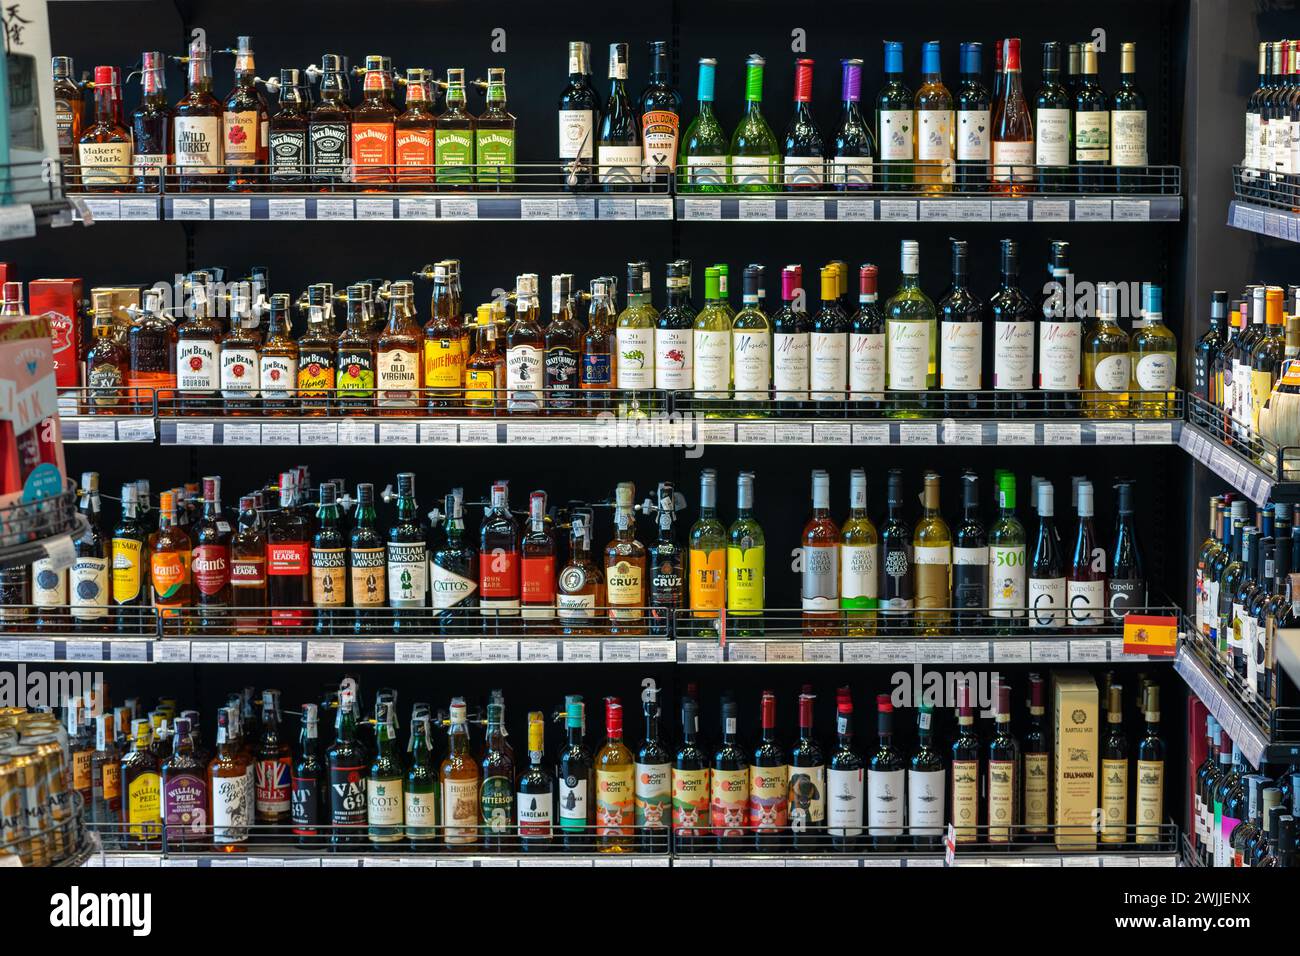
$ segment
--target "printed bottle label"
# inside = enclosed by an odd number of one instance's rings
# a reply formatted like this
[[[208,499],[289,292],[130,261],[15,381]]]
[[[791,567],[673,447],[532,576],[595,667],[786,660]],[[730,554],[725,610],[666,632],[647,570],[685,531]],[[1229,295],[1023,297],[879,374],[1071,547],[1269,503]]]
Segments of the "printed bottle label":
[[[430,835],[437,824],[435,791],[417,792],[404,790],[404,820],[407,835]]]
[[[952,182],[953,141],[955,113],[950,110],[938,110],[924,109],[916,111],[917,131],[917,159],[921,161],[939,161],[943,163],[942,182]]]
[[[913,125],[915,120],[913,110],[884,110],[878,111],[879,150],[881,159],[887,161],[894,160],[909,161],[913,160]]]
[[[847,376],[848,335],[844,333],[825,333],[811,332],[810,337],[811,358],[810,371],[810,396],[813,401],[844,401]]]
[[[1081,383],[1081,322],[1042,321],[1039,325],[1038,347],[1039,353],[1039,388],[1051,391],[1078,390]]]
[[[905,789],[905,774],[904,770],[888,771],[868,770],[867,791],[868,825],[871,836],[897,835],[903,833]]]
[[[736,330],[733,334],[733,373],[736,400],[764,401],[769,398],[771,371],[771,339],[767,333],[758,333]]]
[[[343,549],[325,549],[311,548],[311,591],[313,604],[318,607],[341,607],[346,603],[345,562],[345,553]]]
[[[319,818],[320,797],[319,782],[316,778],[292,776],[290,795],[290,818],[294,826],[294,834],[311,835],[316,832],[315,827],[321,822]]]
[[[689,553],[689,600],[691,609],[698,611],[716,611],[723,607],[725,595],[726,577],[726,553],[722,548],[706,551],[693,548]]]
[[[856,837],[862,834],[865,809],[865,783],[863,770],[841,770],[829,769],[827,773],[826,820],[832,836],[845,837]]]
[[[684,770],[674,768],[671,772],[672,782],[672,823],[677,835],[698,836],[709,821],[710,773],[708,769]]]
[[[956,152],[958,161],[989,161],[991,154],[991,116],[989,110],[970,110],[957,112]]]
[[[176,362],[178,390],[188,392],[215,393],[220,381],[216,357],[218,351],[216,342],[209,339],[186,339],[178,341]]]
[[[559,156],[563,161],[578,158],[590,160],[594,155],[594,113],[590,110],[560,110],[558,118],[559,124]]]
[[[990,546],[989,551],[989,597],[992,617],[1022,617],[1025,606],[1026,589],[1025,549],[1023,545],[1008,547]]]
[[[988,816],[989,826],[988,837],[990,841],[1006,842],[1010,837],[1009,826],[1015,822],[1016,780],[1016,765],[1011,761],[990,760],[988,764]]]
[[[67,604],[67,575],[64,569],[55,569],[51,559],[46,558],[34,562],[32,566],[32,604],[43,607],[61,607]]]
[[[224,157],[227,166],[249,166],[257,164],[260,129],[258,113],[254,111],[227,111],[223,114],[222,121]]]
[[[173,120],[174,164],[182,168],[182,173],[208,175],[221,174],[224,160],[221,131],[222,121],[220,116],[198,117],[177,116]]]
[[[746,549],[729,545],[727,552],[727,573],[728,581],[726,591],[728,611],[761,611],[764,605],[765,546],[753,546]]]
[[[1116,110],[1111,113],[1111,162],[1117,166],[1146,166],[1148,162],[1147,137],[1147,112],[1143,110]]]
[[[1037,108],[1034,125],[1035,145],[1035,162],[1041,166],[1069,166],[1070,128],[1070,109]]]
[[[668,390],[689,389],[693,382],[692,365],[692,329],[660,329],[656,328],[654,332],[655,352],[655,388]]]
[[[952,817],[958,842],[972,842],[976,840],[979,821],[979,802],[980,786],[978,761],[957,760],[953,762],[952,769],[953,800]]]
[[[672,813],[673,792],[672,769],[670,764],[639,764],[635,765],[634,799],[635,803],[635,821],[637,826],[643,828],[664,828],[668,826]]]
[[[559,815],[560,824],[563,829],[582,830],[587,826],[588,813],[587,806],[587,791],[588,781],[570,775],[560,777],[558,781]]]
[[[477,777],[468,779],[444,779],[442,794],[444,837],[449,843],[469,843],[477,840],[477,825],[479,821],[479,790]]]
[[[908,821],[909,831],[912,835],[929,836],[942,836],[946,822],[945,811],[945,793],[946,771],[926,771],[908,770]]]
[[[387,546],[387,587],[390,607],[425,607],[428,574],[427,549],[425,543],[399,543],[389,542]]]
[[[1134,369],[1138,388],[1144,391],[1168,391],[1174,387],[1175,359],[1171,353],[1155,353],[1140,356]],[[1260,376],[1265,381],[1260,391],[1265,401],[1271,392],[1272,376],[1269,372]],[[1256,405],[1264,404],[1261,400]]]
[[[1129,353],[1107,355],[1096,364],[1094,374],[1095,387],[1101,391],[1118,393],[1127,392],[1130,382],[1130,373],[1131,367]]]
[[[415,407],[417,403],[416,390],[419,386],[419,357],[415,351],[401,348],[382,351],[378,354],[377,383],[379,404],[384,407]]]
[[[730,331],[693,330],[694,369],[694,384],[698,398],[707,399],[728,397],[731,377],[730,360]]]
[[[270,133],[269,152],[271,167],[271,179],[278,181],[298,181],[303,177],[307,159],[307,136],[305,130],[295,129],[274,130]]]
[[[1000,182],[1027,182],[1032,178],[1034,167],[1035,151],[1033,141],[1025,142],[1014,142],[994,140],[992,145],[993,175],[994,180]]]
[[[1094,626],[1102,623],[1105,607],[1105,580],[1080,581],[1070,580],[1067,585],[1067,595],[1069,610],[1069,624],[1076,626]]]
[[[749,784],[749,824],[752,829],[782,829],[788,825],[788,767],[784,765],[776,767],[751,766]]]
[[[634,818],[634,773],[631,765],[611,770],[596,769],[596,835],[630,835]]]
[[[550,837],[554,820],[553,798],[551,793],[526,793],[520,790],[516,795],[516,802],[520,837],[525,838]]]
[[[1122,842],[1126,840],[1128,817],[1128,760],[1101,760],[1101,783],[1100,806],[1104,819],[1101,835],[1102,842]]]
[[[1078,163],[1098,163],[1105,164],[1110,162],[1109,135],[1109,111],[1075,111],[1075,158]]]
[[[873,164],[871,156],[837,156],[830,160],[830,164],[827,171],[832,183],[839,186],[856,187],[870,186],[873,182]]]
[[[995,341],[994,350],[994,374],[993,385],[995,390],[1016,390],[1033,388],[1033,378],[1034,322],[1002,322],[994,322]]]
[[[882,400],[886,376],[886,336],[882,333],[850,333],[848,366],[850,399],[855,400]]]
[[[641,181],[642,148],[638,145],[622,146],[600,145],[597,151],[597,160],[599,181],[603,184],[634,184]]]
[[[645,165],[652,168],[665,168],[671,171],[675,168],[680,122],[678,114],[670,110],[648,110],[642,114],[642,136]]]
[[[211,793],[212,805],[213,842],[219,844],[239,843],[247,841],[254,810],[254,793],[250,777],[246,774],[236,777],[215,777],[212,781]]]
[[[478,588],[478,582],[455,572],[433,561],[429,567],[431,578],[430,588],[432,597],[432,607],[442,609],[456,607],[464,604],[472,598]]]
[[[1024,823],[1027,827],[1037,830],[1045,829],[1050,818],[1049,788],[1050,772],[1050,759],[1048,753],[1025,753],[1024,758]]]
[[[841,545],[839,549],[841,568],[841,599],[844,606],[856,609],[869,609],[876,606],[878,593],[879,544],[867,546],[853,545]]]
[[[295,386],[298,375],[296,359],[288,356],[263,354],[260,361],[260,385],[263,398],[284,400],[290,398],[292,390]]]
[[[710,800],[710,820],[717,836],[739,836],[744,834],[749,812],[749,769],[728,770],[714,769],[711,773]]]
[[[818,157],[805,157],[785,156],[783,163],[783,181],[786,186],[817,187],[824,184],[825,176],[824,161]]]
[[[839,566],[837,550],[835,545],[821,547],[805,545],[802,549],[803,564],[801,596],[802,610],[831,611],[836,609],[840,587],[838,577]]]
[[[365,824],[367,809],[367,768],[359,765],[355,766],[331,765],[329,772],[331,823],[337,826],[359,826]]]
[[[260,381],[259,362],[259,354],[255,348],[232,347],[222,347],[220,354],[220,385],[223,397],[249,399],[256,398]]]
[[[826,801],[827,791],[825,766],[810,767],[794,766],[789,767],[787,815],[792,832],[801,832],[812,826],[820,826],[826,821]]]
[[[191,561],[191,571],[194,584],[199,594],[209,598],[223,591],[229,582],[231,573],[229,548],[224,545],[205,544],[194,548]]]
[[[1163,822],[1164,762],[1137,760],[1136,765],[1137,781],[1135,810],[1136,832],[1136,843],[1155,843],[1161,841],[1161,826]]]
[[[382,548],[374,549],[350,549],[350,560],[351,593],[353,605],[357,607],[382,607],[386,602],[385,580],[386,574],[386,550]]]
[[[649,328],[621,328],[617,328],[617,387],[621,389],[649,389],[654,387],[655,376],[654,355],[654,330]]]
[[[786,333],[776,332],[773,336],[773,387],[778,401],[786,401],[806,399],[809,383],[810,346],[808,333]]]
[[[946,390],[978,390],[981,386],[982,340],[982,322],[948,322],[941,322],[940,359],[940,388]]]
[[[106,605],[109,599],[109,559],[99,557],[79,556],[69,571],[69,591],[72,617],[77,620],[102,620],[107,614]]]
[[[687,158],[687,178],[690,185],[695,186],[725,186],[727,179],[727,157],[723,155],[691,156]]]
[[[733,156],[729,160],[732,185],[746,187],[776,185],[778,161],[776,156]]]
[[[1064,609],[1066,605],[1066,583],[1064,578],[1032,578],[1028,578],[1028,601],[1030,609],[1030,626],[1036,628],[1055,628],[1064,625]]]

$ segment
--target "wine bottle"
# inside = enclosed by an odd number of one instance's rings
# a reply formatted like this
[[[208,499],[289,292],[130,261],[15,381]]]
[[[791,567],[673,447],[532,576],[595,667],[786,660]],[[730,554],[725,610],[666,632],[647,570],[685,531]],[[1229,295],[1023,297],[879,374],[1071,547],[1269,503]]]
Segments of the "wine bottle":
[[[941,194],[951,190],[954,179],[954,150],[955,116],[953,96],[941,79],[940,46],[939,41],[926,41],[922,49],[922,83],[917,91],[915,100],[916,183],[926,194]]]
[[[1030,610],[1029,623],[1032,629],[1055,629],[1064,624],[1067,595],[1064,562],[1054,524],[1054,487],[1050,482],[1044,481],[1039,485],[1037,493],[1039,526],[1033,557],[1028,571],[1027,598]]]
[[[968,278],[968,243],[962,240],[951,240],[952,276],[950,289],[937,304],[940,321],[939,387],[946,393],[944,397],[945,411],[960,409],[973,412],[979,410],[979,400],[975,394],[961,395],[962,391],[972,393],[982,389],[983,330],[985,303],[970,290]]]
[[[884,63],[885,81],[876,99],[876,127],[879,141],[880,163],[879,183],[884,191],[903,191],[911,188],[913,179],[915,113],[913,94],[903,81],[903,49],[900,41],[884,41]]]
[[[728,138],[713,111],[716,59],[700,58],[697,91],[698,112],[682,134],[677,168],[679,189],[689,192],[721,192],[727,188],[727,168]]]
[[[876,152],[876,144],[871,131],[864,119],[860,109],[862,65],[862,59],[843,59],[842,64],[842,116],[834,139],[833,154],[827,176],[837,190],[857,190],[869,188],[873,182],[873,158]]]
[[[1069,172],[1071,133],[1070,127],[1072,114],[1070,94],[1060,79],[1062,52],[1060,42],[1051,41],[1043,44],[1042,67],[1042,83],[1036,96],[1034,117],[1036,174],[1039,191],[1045,193],[1070,192],[1073,184],[1068,181]]]
[[[988,190],[991,177],[991,96],[982,81],[982,44],[978,42],[962,42],[960,50],[960,78],[956,98],[956,160],[955,183],[958,191],[983,192]]]
[[[1022,85],[1020,56],[1021,44],[1017,37],[1001,40],[1002,62],[999,88],[995,97],[992,124],[993,139],[992,152],[994,187],[997,192],[1019,195],[1027,189],[1032,176],[1035,155],[1033,123]]]
[[[821,133],[812,114],[812,78],[814,61],[808,57],[796,60],[794,91],[794,111],[785,136],[783,155],[783,184],[786,189],[810,190],[823,188],[825,183],[824,155],[825,151]]]
[[[614,43],[610,45],[609,66],[610,93],[602,116],[597,144],[596,158],[599,181],[606,191],[628,191],[641,180],[641,167],[643,156],[641,136],[635,110],[627,94],[626,83],[628,72],[628,43]]]

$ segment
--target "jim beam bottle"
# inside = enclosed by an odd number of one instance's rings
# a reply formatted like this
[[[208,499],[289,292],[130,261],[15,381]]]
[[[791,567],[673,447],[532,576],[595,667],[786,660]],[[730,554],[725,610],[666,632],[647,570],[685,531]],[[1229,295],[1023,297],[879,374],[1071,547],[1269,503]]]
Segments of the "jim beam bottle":
[[[224,164],[222,125],[222,106],[212,94],[211,53],[204,38],[198,37],[190,44],[187,62],[188,90],[173,109],[173,154],[178,173],[177,185],[182,190],[208,190],[220,187]]]
[[[338,397],[337,405],[342,414],[364,414],[374,407],[375,367],[375,340],[368,327],[370,319],[364,285],[356,284],[347,288],[347,308],[345,329],[338,337],[335,354],[335,380]]]
[[[218,411],[216,397],[220,379],[218,360],[218,343],[222,337],[220,323],[213,317],[207,273],[193,273],[187,280],[189,295],[185,309],[185,316],[176,327],[176,363],[177,385],[180,410],[186,414],[214,414]]]
[[[286,294],[274,294],[270,300],[270,313],[266,340],[262,347],[259,366],[260,389],[263,407],[267,414],[284,414],[296,409],[295,389],[299,380],[299,344],[292,341],[289,314],[290,297]]]
[[[231,332],[220,341],[219,380],[225,411],[232,415],[250,415],[257,411],[260,380],[260,352],[261,338],[256,328],[258,320],[254,314],[247,289],[235,289],[230,292]]]

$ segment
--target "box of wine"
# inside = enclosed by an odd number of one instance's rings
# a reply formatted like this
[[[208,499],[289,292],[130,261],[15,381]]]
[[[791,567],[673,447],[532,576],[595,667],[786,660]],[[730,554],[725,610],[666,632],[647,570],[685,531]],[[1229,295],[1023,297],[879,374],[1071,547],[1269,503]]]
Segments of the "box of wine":
[[[1097,685],[1090,674],[1077,671],[1052,672],[1055,776],[1053,822],[1057,828],[1056,845],[1063,849],[1082,849],[1096,847],[1098,813],[1099,698]]]

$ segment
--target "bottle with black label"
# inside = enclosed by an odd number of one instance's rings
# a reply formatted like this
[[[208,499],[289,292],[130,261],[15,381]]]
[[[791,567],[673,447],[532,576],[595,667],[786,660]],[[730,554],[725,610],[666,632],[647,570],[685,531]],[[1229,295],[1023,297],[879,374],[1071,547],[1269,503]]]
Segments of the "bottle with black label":
[[[335,844],[356,844],[366,841],[368,763],[363,745],[356,739],[356,688],[349,679],[340,687],[338,712],[336,719],[335,742],[328,751],[328,771],[331,842]]]
[[[308,703],[302,705],[300,740],[300,752],[291,774],[290,813],[294,833],[304,845],[316,844],[320,838],[319,826],[326,810],[327,789],[324,782],[325,770],[318,753],[318,704]]]
[[[983,619],[988,603],[988,533],[980,518],[978,476],[967,471],[962,478],[963,519],[953,531],[952,597],[954,609],[959,609],[955,617],[960,624],[976,625]]]
[[[880,607],[885,618],[885,625],[899,627],[906,623],[906,615],[913,606],[912,533],[902,514],[903,505],[902,472],[898,469],[891,469],[888,476],[888,517],[880,529],[881,557]]]
[[[348,104],[346,81],[343,73],[342,56],[327,53],[322,58],[321,68],[320,101],[311,111],[307,127],[312,181],[328,185],[343,183],[347,179],[350,141],[351,110]]]
[[[1136,536],[1136,530],[1133,519],[1132,485],[1123,481],[1117,487],[1117,507],[1118,517],[1115,541],[1112,551],[1111,572],[1107,580],[1107,606],[1113,619],[1119,621],[1132,611],[1144,608],[1147,604],[1147,597],[1142,555]]]
[[[308,120],[309,104],[304,96],[300,70],[294,69],[281,69],[279,85],[279,110],[269,121],[269,143],[270,181],[275,186],[299,185],[306,181],[309,157],[308,140]]]
[[[667,622],[677,608],[685,607],[684,588],[685,568],[684,553],[676,538],[675,491],[672,482],[661,482],[658,487],[657,498],[658,536],[648,549],[648,564],[650,576],[650,599],[653,627],[656,633],[667,626]]]

